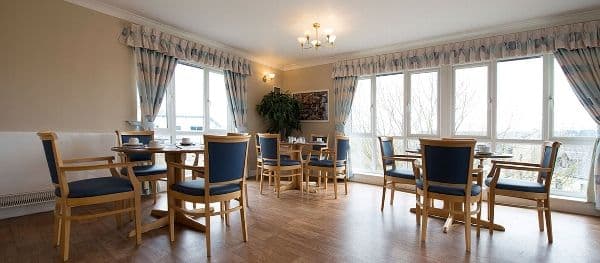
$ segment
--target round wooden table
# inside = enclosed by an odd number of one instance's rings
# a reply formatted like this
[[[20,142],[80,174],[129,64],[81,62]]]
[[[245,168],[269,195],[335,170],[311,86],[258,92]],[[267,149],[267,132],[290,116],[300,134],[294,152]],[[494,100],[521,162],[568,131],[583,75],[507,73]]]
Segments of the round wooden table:
[[[292,143],[286,142],[281,142],[280,145],[284,147],[289,147],[290,151],[289,153],[291,160],[298,160],[302,162],[302,149],[306,146],[311,147],[316,146],[320,146],[327,147],[327,143],[323,142],[302,142],[304,143],[296,142]],[[298,177],[294,177],[292,182],[282,187],[281,190],[300,190],[300,181]],[[310,189],[305,189],[306,192],[316,192],[315,187]],[[283,154],[286,154],[286,151],[282,151]]]
[[[184,164],[187,153],[204,154],[204,146],[166,146],[162,148],[134,147],[112,147],[111,150],[116,152],[120,152],[126,154],[146,154],[163,153],[167,163],[172,162],[182,164]],[[158,218],[158,219],[150,223],[142,225],[142,233],[163,227],[168,225],[169,221],[168,214],[168,210],[160,209],[153,209],[151,215]],[[205,226],[192,218],[186,215],[176,212],[175,222],[179,224],[184,225],[193,229],[204,232],[205,230]],[[177,168],[174,169],[175,177],[175,182],[168,182],[171,183],[178,183],[184,180],[184,174],[183,170]],[[184,208],[185,203],[177,199],[176,204],[177,205]],[[128,236],[134,236],[136,232],[132,231]],[[203,211],[204,208],[200,208],[198,212]]]

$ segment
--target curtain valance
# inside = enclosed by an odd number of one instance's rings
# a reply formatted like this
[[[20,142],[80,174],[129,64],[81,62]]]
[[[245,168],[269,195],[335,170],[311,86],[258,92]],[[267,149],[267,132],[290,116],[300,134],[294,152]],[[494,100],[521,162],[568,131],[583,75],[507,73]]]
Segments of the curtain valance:
[[[143,48],[162,53],[174,57],[178,59],[197,62],[204,65],[245,75],[251,75],[251,62],[243,57],[236,56],[208,46],[174,36],[146,26],[134,24],[130,24],[123,29],[119,37],[119,41],[124,44],[133,47]]]
[[[600,47],[600,20],[552,27],[516,33],[494,36],[411,50],[368,57],[341,61],[334,63],[333,68],[332,78],[341,77],[392,73],[405,70],[418,69],[458,64],[480,62],[496,59],[530,56],[551,53],[560,48],[571,49],[594,47]]]

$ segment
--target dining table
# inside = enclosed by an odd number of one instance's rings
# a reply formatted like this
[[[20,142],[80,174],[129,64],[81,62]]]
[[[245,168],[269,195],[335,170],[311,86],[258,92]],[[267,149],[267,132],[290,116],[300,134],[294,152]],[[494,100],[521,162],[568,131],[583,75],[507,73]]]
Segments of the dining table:
[[[290,159],[294,160],[298,160],[303,162],[302,157],[302,151],[305,147],[309,147],[318,146],[327,147],[327,143],[323,142],[315,141],[309,141],[301,142],[297,141],[293,142],[287,142],[283,141],[285,142],[280,142],[280,146],[283,148],[287,148],[289,150],[282,150],[282,154],[286,154],[290,156]],[[292,180],[288,185],[282,186],[281,191],[289,190],[300,190],[300,178],[294,176]],[[310,192],[317,192],[315,187],[309,189],[305,189],[305,191]]]
[[[446,219],[446,221],[443,227],[443,232],[446,233],[451,229],[455,222],[464,223],[464,218],[462,214],[451,214],[448,212],[450,204],[444,202],[443,208],[430,207],[428,212],[429,216],[437,218]],[[513,155],[504,153],[486,152],[475,152],[474,158],[478,160],[477,169],[478,172],[473,174],[474,179],[483,187],[483,169],[485,160],[490,159],[506,159],[513,158]],[[474,226],[478,224],[483,228],[489,228],[490,222],[483,219],[479,220],[472,216],[471,221]],[[406,152],[412,154],[416,157],[421,157],[421,149],[407,149]],[[498,224],[494,224],[492,229],[499,231],[505,231],[505,227]],[[462,204],[454,204],[454,211],[462,211]],[[416,213],[416,208],[411,208],[409,212]]]
[[[161,153],[165,155],[165,160],[167,163],[174,162],[172,163],[184,164],[186,158],[186,154],[204,154],[204,145],[198,145],[187,146],[177,145],[166,145],[162,147],[151,148],[146,146],[142,147],[130,147],[124,146],[111,148],[112,151],[126,154],[152,154]],[[142,233],[146,232],[166,226],[169,224],[168,209],[164,209],[154,208],[150,214],[158,219],[146,224],[142,224]],[[199,222],[188,216],[178,212],[175,213],[175,223],[203,232],[205,231],[205,226]],[[183,170],[175,167],[174,172],[174,182],[168,182],[169,184],[183,182],[185,174]],[[180,200],[176,200],[174,204],[183,208],[186,204]],[[194,209],[201,213],[205,210],[203,206],[202,208]],[[136,232],[132,231],[128,236],[134,236]]]

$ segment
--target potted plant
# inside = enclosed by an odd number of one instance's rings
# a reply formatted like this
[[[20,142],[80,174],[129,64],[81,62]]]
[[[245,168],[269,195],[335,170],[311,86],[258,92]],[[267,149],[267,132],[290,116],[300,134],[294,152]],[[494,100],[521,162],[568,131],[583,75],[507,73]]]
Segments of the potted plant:
[[[284,138],[290,135],[295,130],[300,130],[300,120],[299,120],[301,105],[299,101],[292,97],[292,95],[288,92],[275,92],[273,91],[264,96],[260,103],[256,107],[257,112],[268,122],[268,132],[273,133],[279,133]]]

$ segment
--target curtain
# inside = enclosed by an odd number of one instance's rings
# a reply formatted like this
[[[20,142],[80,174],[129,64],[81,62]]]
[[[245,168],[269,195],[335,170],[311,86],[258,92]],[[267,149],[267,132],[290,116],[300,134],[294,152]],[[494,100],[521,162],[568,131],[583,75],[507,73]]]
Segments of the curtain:
[[[134,56],[137,67],[137,85],[140,101],[140,105],[143,121],[152,122],[154,121],[159,110],[168,85],[172,79],[175,68],[178,60],[174,57],[166,55],[162,53],[143,48],[136,47],[134,50]]]
[[[134,24],[128,24],[122,31],[119,37],[119,41],[128,46],[135,48],[142,48],[162,53],[175,58],[200,64],[222,70],[228,70],[246,75],[251,75],[251,62],[245,58],[237,56],[219,49],[207,46],[197,42],[187,40],[176,36],[165,33],[150,27]]]
[[[451,65],[487,61],[495,59],[510,58],[538,55],[551,53],[560,48],[575,49],[600,46],[600,20],[550,27],[528,31],[481,38],[410,50],[361,58],[339,61],[333,64],[332,78],[351,76],[358,76],[393,73],[409,70],[438,67],[444,65]]]
[[[237,73],[229,70],[225,70],[224,73],[226,90],[227,90],[230,107],[233,114],[235,126],[238,132],[247,132],[247,97],[246,76],[240,73]]]
[[[570,50],[566,49],[559,49],[554,52],[556,58],[567,78],[577,97],[584,107],[597,123],[600,125],[600,47],[589,47]],[[600,161],[599,156],[600,152],[598,149],[599,139],[595,141],[592,169],[593,186],[595,189],[595,196],[594,200],[596,204],[596,209],[600,209]]]
[[[354,76],[349,76],[347,77],[338,77],[334,78],[334,83],[333,83],[335,107],[334,106],[335,122],[335,129],[337,133],[343,133],[347,118],[351,112],[351,108],[358,81],[358,77]]]

